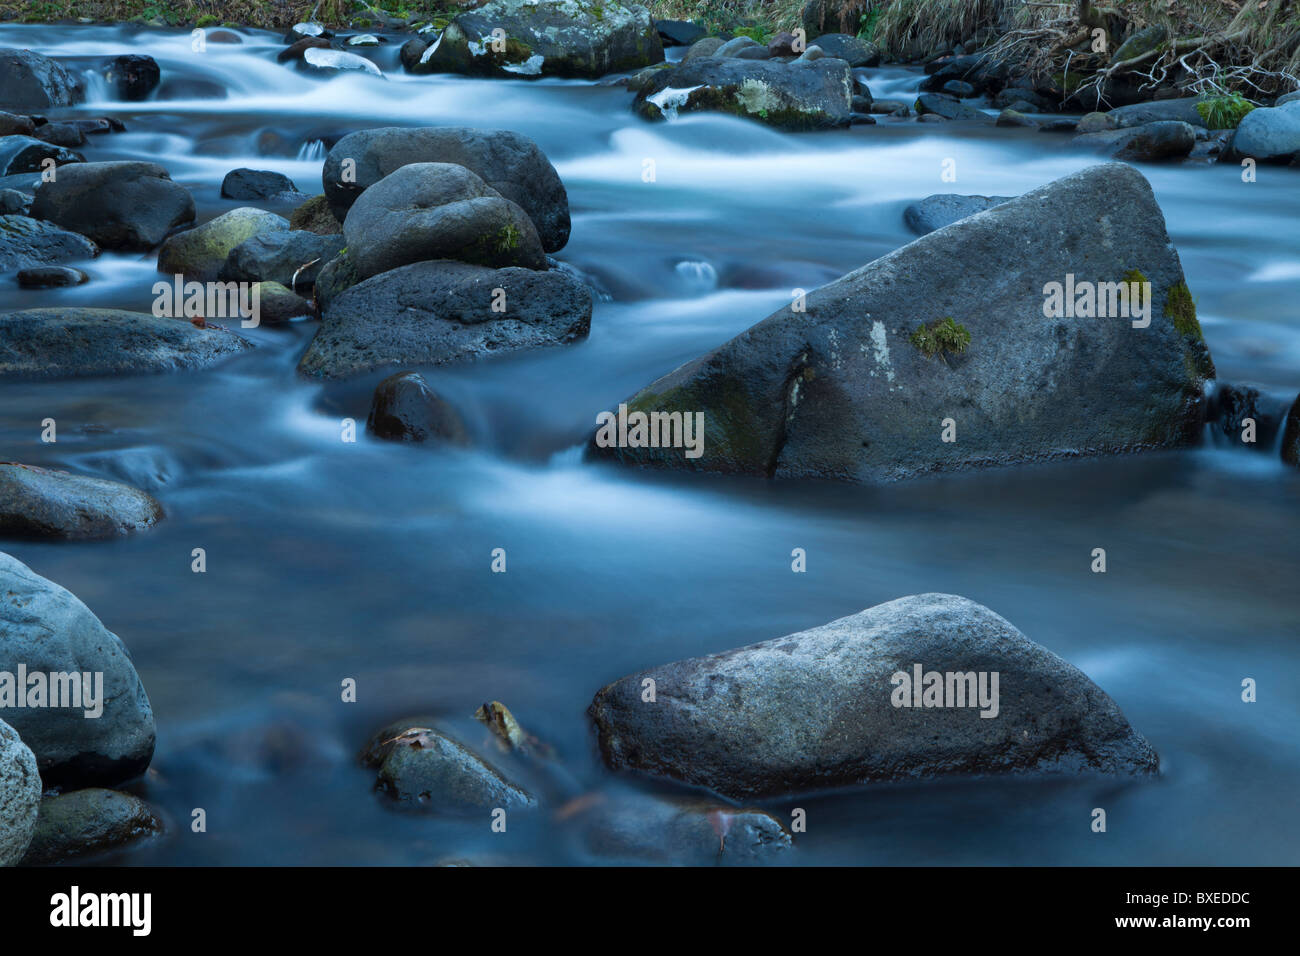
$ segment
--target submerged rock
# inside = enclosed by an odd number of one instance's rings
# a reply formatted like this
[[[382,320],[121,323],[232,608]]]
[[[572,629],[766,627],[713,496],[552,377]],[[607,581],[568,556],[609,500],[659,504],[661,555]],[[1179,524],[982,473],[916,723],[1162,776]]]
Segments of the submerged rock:
[[[189,280],[207,282],[216,281],[232,250],[248,239],[266,232],[287,230],[290,224],[283,217],[252,207],[241,207],[223,214],[201,225],[170,236],[163,242],[158,255],[158,271],[171,275],[182,274]]]
[[[64,147],[29,135],[7,135],[0,138],[0,175],[7,176],[25,173],[41,173],[46,167],[47,161],[53,161],[56,167],[64,164],[84,162],[83,156]]]
[[[806,296],[713,351],[654,382],[628,401],[629,412],[703,415],[703,454],[688,458],[681,447],[599,447],[594,436],[588,453],[625,462],[757,475],[875,481],[907,478],[936,471],[1183,445],[1199,441],[1205,414],[1204,383],[1215,375],[1181,268],[1149,184],[1131,165],[1107,164],[1087,169],[929,234]],[[1132,309],[1119,294],[1134,292]]]
[[[434,365],[473,360],[498,353],[565,344],[587,337],[593,303],[589,289],[560,270],[537,271],[515,267],[497,270],[450,261],[418,262],[377,275],[332,298],[323,313],[321,328],[299,363],[299,373],[310,377],[342,379],[393,365]]]
[[[475,9],[458,14],[433,45],[422,54],[422,67],[433,71],[495,76],[549,76],[595,78],[611,73],[631,70],[663,60],[663,44],[646,8],[639,5],[625,6],[612,0],[491,0]],[[493,30],[504,30],[504,40],[493,43]]]
[[[0,101],[7,109],[20,111],[43,110],[53,107],[74,105],[85,100],[85,91],[82,82],[55,60],[30,50],[22,49],[0,49]]]
[[[97,245],[80,234],[66,230],[52,224],[16,214],[0,216],[0,271],[6,272],[98,257],[100,251]]]
[[[143,101],[160,85],[161,73],[158,63],[151,56],[140,54],[125,54],[114,58],[105,68],[104,77],[110,89],[117,98],[128,101]]]
[[[32,466],[0,462],[0,536],[70,539],[111,538],[151,528],[163,515],[161,505],[145,492],[117,482]]]
[[[717,111],[757,120],[780,129],[796,131],[848,126],[852,105],[853,80],[846,62],[829,58],[787,63],[771,60],[751,60],[710,56],[685,60],[675,68],[660,71],[649,78],[634,101],[633,108],[641,117],[653,120],[672,117],[681,112]]]
[[[351,206],[365,190],[403,166],[414,163],[453,163],[469,169],[504,197],[518,204],[531,217],[547,253],[557,252],[567,243],[571,227],[567,193],[554,167],[531,138],[509,131],[461,127],[409,128],[390,127],[359,131],[342,137],[328,153],[322,173],[324,192],[337,219],[343,223]],[[344,162],[348,163],[348,176],[344,175]]]
[[[527,808],[535,806],[537,801],[527,790],[508,780],[496,769],[460,744],[420,721],[395,722],[381,730],[367,747],[362,762],[378,767],[378,788],[404,804],[423,807],[435,812],[464,813],[480,810]]]
[[[38,575],[10,555],[0,553],[0,673],[18,674],[20,665],[28,676],[31,695],[31,675],[77,673],[102,693],[88,694],[92,687],[84,685],[79,706],[48,706],[54,700],[46,696],[47,706],[5,707],[4,716],[33,751],[45,787],[111,786],[141,774],[148,766],[154,750],[155,726],[150,703],[125,646],[70,592]],[[87,697],[94,696],[102,712],[91,720],[86,713],[95,711]]]
[[[581,821],[586,848],[595,855],[632,861],[693,865],[713,863],[781,863],[792,846],[792,838],[780,820],[765,811],[697,801],[667,801],[639,795],[600,801]]]
[[[163,825],[148,803],[131,794],[101,788],[89,788],[47,797],[41,801],[35,833],[23,861],[24,865],[43,865],[57,863],[72,858],[118,849],[161,831]]]
[[[192,222],[195,216],[195,204],[188,190],[171,180],[163,167],[153,163],[128,161],[122,162],[80,163],[60,167],[56,180],[40,186],[31,213],[34,218],[46,220],[90,238],[103,248],[118,250],[146,250],[158,246],[173,227]]]
[[[908,228],[919,235],[925,235],[972,215],[1010,201],[1013,197],[968,196],[953,194],[936,194],[909,205],[904,211],[904,221]]]
[[[0,867],[15,865],[23,858],[35,832],[41,799],[42,785],[34,756],[13,728],[0,719]]]
[[[0,379],[146,374],[207,367],[252,346],[245,339],[217,327],[200,328],[184,320],[120,310],[73,307],[36,309],[0,314]]]
[[[445,163],[416,163],[403,166],[366,190],[350,208],[343,229],[346,246],[361,279],[411,263],[441,259],[453,259],[491,267],[519,266],[544,270],[547,261],[534,224],[525,211],[486,184],[479,176],[463,166]]]
[[[625,677],[598,692],[590,708],[604,759],[611,768],[636,770],[704,787],[734,799],[782,795],[875,781],[959,774],[1026,772],[1086,772],[1147,775],[1157,771],[1157,755],[1108,696],[1075,667],[1029,639],[990,609],[953,594],[922,594],[895,600],[813,629],[715,655],[676,662]],[[647,679],[653,681],[654,701],[644,699]],[[918,670],[927,676],[913,688]]]
[[[16,277],[19,287],[31,289],[69,287],[86,283],[89,277],[86,273],[78,269],[62,266],[41,266],[18,270]]]
[[[376,437],[388,440],[409,442],[444,441],[456,444],[467,444],[468,437],[464,422],[453,406],[432,389],[420,374],[413,372],[402,372],[384,379],[375,390],[367,423],[367,431]]]

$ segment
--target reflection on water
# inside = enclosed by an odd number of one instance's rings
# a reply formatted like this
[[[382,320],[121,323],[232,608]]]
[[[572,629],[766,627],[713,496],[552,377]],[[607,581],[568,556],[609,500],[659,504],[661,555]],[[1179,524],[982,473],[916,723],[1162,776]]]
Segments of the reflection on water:
[[[154,378],[0,385],[0,456],[125,480],[155,492],[169,513],[155,533],[97,545],[10,544],[7,550],[80,596],[130,647],[159,717],[159,752],[141,790],[172,818],[174,836],[124,858],[143,863],[426,863],[448,858],[550,862],[586,860],[576,835],[543,815],[511,822],[509,847],[480,827],[392,812],[351,757],[378,724],[406,712],[438,712],[473,745],[483,732],[468,716],[486,698],[505,700],[531,731],[553,742],[581,789],[607,789],[583,712],[598,687],[634,669],[805,629],[908,593],[948,590],[986,604],[1097,680],[1162,754],[1164,774],[1157,783],[969,781],[890,786],[802,801],[811,821],[791,863],[1294,863],[1300,838],[1292,797],[1300,783],[1295,585],[1300,482],[1273,457],[1216,448],[951,476],[880,488],[649,474],[584,464],[577,451],[599,411],[769,314],[797,288],[813,288],[910,240],[900,214],[908,201],[942,191],[1014,195],[1096,161],[1033,131],[891,124],[796,137],[717,115],[647,126],[630,115],[626,90],[590,83],[407,78],[395,70],[396,43],[373,53],[389,79],[347,76],[324,82],[274,64],[278,38],[259,33],[193,54],[187,34],[4,26],[0,41],[94,64],[96,58],[136,49],[156,56],[166,77],[220,82],[226,98],[87,104],[76,112],[120,114],[129,132],[91,140],[86,158],[158,160],[195,192],[202,220],[238,204],[218,198],[221,177],[240,165],[280,171],[314,194],[326,145],[355,127],[455,123],[513,128],[534,137],[558,165],[574,211],[573,239],[560,256],[596,276],[615,297],[596,306],[590,339],[576,346],[425,374],[466,415],[477,447],[455,452],[339,440],[339,419],[364,417],[375,378],[327,388],[297,380],[293,368],[314,327],[252,331],[258,350],[213,372]],[[1300,281],[1294,224],[1300,213],[1295,171],[1267,169],[1247,185],[1232,166],[1144,167],[1165,212],[1222,379],[1259,385],[1278,408],[1300,387]],[[86,265],[91,284],[54,293],[0,288],[0,309],[67,303],[149,310],[155,257],[107,254]],[[872,76],[877,97],[906,96],[918,76],[895,68]],[[1107,807],[1112,833],[1101,839],[1087,828],[1091,807]],[[185,826],[192,806],[207,808],[211,833],[197,838]],[[337,690],[344,677],[358,680],[360,703],[342,705]],[[39,444],[39,422],[59,420],[59,444]],[[1239,702],[1244,676],[1260,680],[1260,703]],[[489,574],[489,553],[507,548],[509,573]],[[1109,573],[1088,572],[1093,547],[1107,548]],[[792,548],[807,549],[808,573],[789,573]],[[207,549],[207,574],[190,573],[190,551]],[[956,159],[957,184],[939,180],[946,158]],[[655,159],[656,181],[642,182],[643,159]]]

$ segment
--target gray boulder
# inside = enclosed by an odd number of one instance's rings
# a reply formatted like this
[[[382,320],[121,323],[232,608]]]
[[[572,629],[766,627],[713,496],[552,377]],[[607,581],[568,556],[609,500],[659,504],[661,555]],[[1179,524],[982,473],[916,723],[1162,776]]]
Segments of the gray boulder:
[[[282,217],[253,207],[241,207],[223,214],[203,224],[168,237],[161,246],[158,257],[158,271],[171,275],[182,274],[189,280],[207,282],[217,280],[232,250],[247,240],[264,232],[283,231],[289,229],[289,222]]]
[[[318,234],[300,230],[277,230],[261,231],[240,243],[231,250],[219,274],[222,281],[273,281],[295,291],[310,290],[322,268],[344,248],[343,236]]]
[[[161,505],[149,495],[131,486],[112,481],[26,465],[0,462],[0,536],[70,539],[111,538],[151,528],[163,515]]]
[[[367,423],[367,433],[386,440],[409,442],[441,441],[464,445],[468,442],[467,430],[461,417],[452,405],[430,387],[423,377],[417,372],[402,372],[384,379],[374,393]]]
[[[590,289],[560,270],[537,271],[515,267],[497,270],[451,261],[431,261],[412,264],[374,276],[333,298],[323,313],[321,327],[299,363],[299,373],[313,378],[342,379],[393,365],[437,365],[474,360],[494,354],[566,344],[585,338],[590,328],[592,301]],[[504,305],[505,311],[494,311],[493,304]]]
[[[36,828],[42,789],[41,781],[34,755],[10,725],[0,719],[0,867],[15,865],[22,859],[29,846]]]
[[[705,37],[692,44],[684,55],[681,62],[685,62],[697,58],[715,56],[722,47],[726,41],[718,37]]]
[[[399,721],[381,730],[367,747],[363,762],[378,766],[378,788],[401,803],[444,813],[464,813],[496,809],[526,809],[536,806],[537,801],[527,790],[509,780],[499,771],[457,742],[433,729],[424,722]]]
[[[39,111],[53,107],[74,105],[85,100],[85,92],[83,82],[53,59],[27,49],[0,49],[0,102],[10,111]]]
[[[403,166],[366,190],[348,211],[343,230],[346,246],[362,279],[410,263],[440,259],[453,259],[493,267],[518,266],[543,270],[547,262],[534,224],[525,211],[486,184],[479,176],[463,166],[445,163],[416,163]]]
[[[628,676],[600,690],[590,707],[604,760],[613,769],[635,770],[700,786],[734,799],[770,797],[870,782],[946,775],[1027,772],[1153,774],[1158,760],[1148,742],[1131,727],[1116,704],[1078,669],[1028,638],[990,609],[953,594],[922,594],[899,599],[806,631],[714,655],[676,662]],[[653,680],[654,701],[645,700],[645,680]],[[937,697],[932,687],[931,673],[940,675]],[[918,671],[922,686],[910,686]]]
[[[967,196],[952,194],[935,194],[908,206],[904,209],[904,221],[907,227],[919,235],[924,235],[980,212],[1009,201],[1014,197]]]
[[[651,78],[635,99],[633,109],[644,118],[654,120],[675,116],[678,112],[717,111],[754,119],[783,130],[797,131],[847,126],[852,108],[852,77],[847,63],[832,58],[787,63],[771,60],[747,60],[732,58],[704,57],[685,61],[674,69],[661,71]]]
[[[738,57],[741,52],[747,49],[758,49],[762,46],[750,36],[740,35],[726,41],[714,52],[713,56],[724,58],[731,58]]]
[[[1161,121],[1177,121],[1197,127],[1206,128],[1206,123],[1196,107],[1205,97],[1199,96],[1157,100],[1118,107],[1106,113],[1118,128],[1133,127]]]
[[[844,60],[852,67],[877,67],[883,57],[880,49],[868,41],[843,33],[827,33],[816,36],[816,44],[823,52],[825,56]]]
[[[1079,134],[1073,142],[1077,145],[1097,149],[1117,159],[1130,161],[1151,162],[1185,158],[1190,154],[1196,143],[1196,129],[1189,124],[1179,121],[1157,121],[1139,126]]]
[[[51,224],[17,214],[0,216],[0,271],[6,272],[34,267],[92,258],[99,255],[99,247],[83,236]]]
[[[930,114],[939,116],[947,120],[969,119],[988,120],[988,116],[978,108],[970,106],[949,95],[942,93],[921,93],[913,104],[916,111],[921,116]]]
[[[124,645],[71,593],[38,575],[8,554],[0,553],[0,672],[17,674],[20,663],[28,674],[93,674],[92,683],[97,684],[102,673],[102,699],[96,702],[103,712],[89,718],[84,694],[79,706],[51,706],[5,709],[6,718],[33,752],[45,787],[110,786],[138,775],[148,767],[155,745],[155,723],[149,700]]]
[[[240,336],[212,326],[201,328],[187,321],[121,310],[73,307],[36,309],[0,314],[0,380],[11,378],[44,378],[144,374],[203,368],[215,364],[251,346]]]
[[[1253,109],[1243,118],[1234,134],[1228,151],[1234,159],[1249,157],[1261,162],[1272,163],[1289,162],[1300,157],[1300,100],[1293,100],[1279,107]]]
[[[1205,414],[1204,383],[1216,376],[1180,265],[1148,182],[1131,165],[1106,163],[1083,170],[925,236],[807,295],[803,312],[787,306],[726,344],[649,385],[627,403],[630,411],[703,413],[705,438],[702,456],[687,458],[682,448],[599,447],[594,434],[588,453],[632,463],[758,475],[872,481],[901,479],[937,471],[1183,445],[1198,440]],[[1148,326],[1135,328],[1119,307],[1119,293],[1150,284]],[[1077,281],[1072,300],[1087,306],[1086,291],[1100,292],[1103,318],[1068,317],[1052,303]],[[953,441],[941,440],[945,419],[951,419]]]
[[[24,865],[50,865],[74,858],[122,848],[162,831],[162,823],[149,804],[132,794],[101,788],[88,788],[51,796],[41,801],[35,833],[23,861]]]
[[[37,266],[18,270],[16,280],[21,288],[36,289],[67,287],[83,284],[89,280],[89,276],[81,270],[65,266]]]
[[[222,197],[237,200],[258,200],[295,198],[303,196],[289,177],[274,171],[240,168],[230,171],[223,179],[220,192]]]
[[[8,176],[24,173],[39,173],[45,168],[44,163],[48,160],[53,160],[56,168],[62,164],[84,162],[84,156],[64,147],[28,135],[9,135],[0,137],[0,175]]]
[[[146,251],[160,244],[173,227],[194,221],[195,204],[188,190],[171,180],[163,166],[146,162],[76,163],[59,168],[56,179],[41,186],[37,191],[31,215],[87,236],[104,249]]]
[[[591,78],[634,69],[663,60],[663,44],[647,10],[641,5],[626,6],[610,0],[492,0],[473,10],[457,15],[422,57],[422,66],[433,71],[494,76],[552,76]],[[492,30],[503,29],[507,38],[498,50],[492,41]]]
[[[475,129],[464,127],[412,128],[390,127],[359,131],[341,138],[327,155],[322,174],[324,192],[336,217],[341,223],[362,192],[399,168],[412,163],[452,163],[466,167],[503,196],[521,206],[532,219],[546,252],[556,252],[567,244],[571,226],[567,194],[557,172],[533,140],[512,131]]]

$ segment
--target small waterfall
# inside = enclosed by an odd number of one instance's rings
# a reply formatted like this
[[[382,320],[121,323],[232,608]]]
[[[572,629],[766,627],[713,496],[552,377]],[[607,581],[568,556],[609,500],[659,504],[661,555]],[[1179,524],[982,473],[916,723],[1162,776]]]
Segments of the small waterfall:
[[[299,149],[296,157],[298,161],[307,162],[324,162],[328,151],[324,142],[319,139],[314,139],[303,144]]]
[[[676,263],[674,270],[677,276],[687,288],[688,292],[697,293],[711,292],[716,289],[718,279],[716,270],[713,265],[706,261],[683,260]]]

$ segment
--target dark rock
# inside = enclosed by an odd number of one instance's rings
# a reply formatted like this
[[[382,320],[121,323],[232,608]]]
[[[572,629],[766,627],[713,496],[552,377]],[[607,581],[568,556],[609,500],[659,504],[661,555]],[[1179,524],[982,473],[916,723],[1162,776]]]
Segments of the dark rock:
[[[521,206],[533,221],[546,252],[556,252],[567,243],[571,226],[566,190],[554,168],[533,140],[515,132],[457,127],[423,128],[390,127],[360,131],[341,138],[328,153],[322,175],[324,192],[337,219],[343,222],[349,209],[364,190],[402,166],[412,163],[454,163],[470,169],[501,195]],[[351,159],[354,177],[344,182],[343,162]]]
[[[160,67],[152,57],[140,54],[126,54],[114,58],[105,68],[104,75],[109,88],[118,99],[129,101],[144,101],[159,86],[161,79]]]
[[[322,326],[298,365],[301,375],[338,380],[395,365],[436,365],[473,360],[499,353],[566,344],[585,338],[589,331],[592,303],[589,289],[557,269],[544,272],[515,267],[497,270],[450,261],[416,263],[374,276],[336,296],[323,311]],[[493,311],[494,303],[504,305],[505,311]]]
[[[1005,108],[1017,103],[1027,103],[1031,105],[1031,112],[1047,112],[1051,110],[1052,106],[1051,102],[1045,97],[1032,90],[1021,87],[1007,87],[996,93],[991,99],[991,105],[996,108]]]
[[[0,111],[0,136],[9,136],[14,135],[31,136],[36,129],[30,117]]]
[[[1204,384],[1215,375],[1178,259],[1149,185],[1132,166],[1110,163],[1081,171],[929,234],[808,295],[794,323],[788,306],[719,348],[651,384],[627,403],[634,410],[704,414],[704,454],[688,460],[680,448],[599,448],[593,440],[588,453],[628,462],[729,473],[867,481],[892,480],[946,470],[1184,445],[1199,441],[1205,416]],[[1148,326],[1132,327],[1141,316],[1097,318],[1046,317],[1053,283],[1086,282],[1117,303],[1101,310],[1115,316],[1120,288],[1136,270],[1150,286]],[[916,333],[946,318],[969,332],[967,347],[950,355],[922,352]],[[940,441],[940,423],[950,417],[957,424],[958,441]]]
[[[405,442],[444,441],[462,445],[468,443],[468,435],[463,420],[454,408],[431,388],[420,374],[413,372],[402,372],[384,379],[374,393],[366,430],[378,438]]]
[[[104,248],[118,250],[146,250],[158,246],[173,227],[194,221],[195,205],[189,191],[171,180],[163,166],[146,162],[75,163],[59,168],[56,180],[44,184],[37,192],[31,215],[85,235]]]
[[[852,67],[875,67],[880,64],[882,57],[881,51],[874,44],[844,33],[827,33],[816,36],[816,46],[822,50],[825,56],[844,60]]]
[[[384,747],[384,756],[379,767],[378,784],[380,789],[402,803],[436,812],[461,813],[497,809],[526,809],[536,806],[537,801],[528,791],[506,779],[500,772],[457,742],[428,727],[409,727],[393,731]]]
[[[1021,773],[1094,773],[1141,775],[1157,773],[1157,755],[1129,724],[1116,704],[1078,669],[1028,638],[988,608],[952,594],[922,594],[895,600],[816,628],[720,654],[672,663],[623,678],[598,692],[590,709],[604,759],[611,768],[635,770],[700,786],[734,799],[777,796],[869,782],[962,774]],[[899,706],[900,692],[913,699],[897,675],[913,676],[915,666],[927,672],[986,675],[985,692],[998,674],[998,697],[986,692],[982,706],[927,706]],[[654,680],[655,701],[643,702],[643,680]]]
[[[264,200],[294,197],[302,195],[290,178],[274,171],[242,168],[226,173],[221,186],[221,198],[240,200]]]
[[[342,225],[334,215],[325,196],[319,194],[306,200],[292,211],[289,222],[292,229],[300,229],[320,235],[342,235]]]
[[[86,141],[85,133],[78,125],[71,123],[47,123],[35,129],[34,138],[53,145],[71,149],[84,145]]]
[[[88,275],[81,270],[62,266],[44,266],[19,270],[16,277],[21,288],[35,289],[76,286],[88,281]]]
[[[257,282],[258,300],[258,317],[260,324],[271,325],[283,324],[296,319],[314,317],[315,311],[310,301],[281,284],[273,281]]]
[[[58,672],[102,675],[101,714],[92,720],[85,717],[88,707],[5,708],[5,717],[34,754],[45,787],[113,786],[146,770],[154,752],[155,724],[148,698],[123,643],[100,623],[91,611],[71,593],[37,574],[11,556],[0,552],[0,634],[0,671],[16,673],[21,662],[29,674]]]
[[[77,307],[36,309],[0,314],[0,381],[9,378],[43,378],[145,374],[208,367],[250,346],[243,338],[218,328],[200,328],[185,320],[119,310]]]
[[[713,55],[719,57],[735,57],[747,49],[763,49],[766,53],[766,48],[751,37],[742,34],[724,42]]]
[[[828,58],[807,62],[750,61],[731,58],[708,57],[685,61],[674,69],[659,72],[636,98],[633,107],[643,118],[658,119],[680,112],[719,111],[761,121],[776,128],[795,131],[846,126],[851,109],[852,84],[849,69],[843,61]]]
[[[2,215],[0,219],[0,273],[92,258],[99,254],[98,246],[83,236],[22,215]]]
[[[1033,120],[1024,114],[1013,109],[1008,108],[1003,110],[996,119],[995,126],[1002,127],[1030,127],[1036,125]]]
[[[921,115],[934,114],[948,120],[967,119],[988,120],[987,115],[977,108],[962,103],[955,98],[944,94],[936,93],[923,93],[916,99],[915,106],[916,112]]]
[[[597,78],[606,74],[636,69],[663,60],[663,44],[646,8],[638,5],[627,7],[611,0],[568,0],[562,3],[537,4],[524,0],[492,0],[470,11],[460,13],[443,31],[437,44],[423,55],[423,63],[434,71],[495,76],[548,76]],[[499,51],[491,41],[493,29],[504,29],[507,39]]]
[[[12,215],[27,216],[34,198],[34,192],[30,193],[10,188],[2,188],[0,192],[0,216],[7,216]],[[4,237],[0,235],[0,251],[6,245]]]
[[[1093,112],[1084,116],[1077,122],[1076,131],[1081,134],[1086,133],[1105,132],[1117,128],[1115,120],[1108,113]]]
[[[927,76],[921,83],[921,91],[936,92],[942,90],[946,83],[953,81],[969,83],[976,93],[995,93],[1005,87],[1007,72],[1005,64],[985,54],[974,54],[939,58],[926,65]]]
[[[329,40],[319,37],[306,37],[295,42],[279,53],[276,58],[279,63],[301,62],[307,49],[331,49],[331,44]],[[409,42],[420,42],[413,40]]]
[[[366,190],[349,210],[343,229],[348,251],[362,279],[414,262],[451,258],[495,268],[510,266],[545,269],[545,255],[533,223],[522,208],[502,196],[466,167],[447,163],[412,163],[401,167]]]
[[[221,269],[219,277],[224,281],[274,281],[295,291],[308,290],[325,264],[342,250],[344,242],[343,236],[324,236],[300,230],[261,231],[233,248]]]
[[[162,823],[146,802],[130,794],[101,788],[89,788],[47,797],[41,801],[36,829],[23,865],[44,865],[124,847],[161,831]]]
[[[1113,120],[1115,128],[1122,128],[1142,126],[1153,122],[1170,121],[1183,122],[1195,127],[1207,127],[1196,107],[1205,97],[1196,96],[1147,102],[1112,109],[1106,114]]]
[[[1300,396],[1291,406],[1286,418],[1283,434],[1281,455],[1283,462],[1300,468]]]
[[[0,175],[6,176],[32,172],[41,173],[45,167],[41,164],[53,159],[56,170],[59,165],[82,162],[84,158],[79,154],[61,146],[32,137],[19,135],[11,135],[0,138]]]
[[[602,800],[581,820],[587,851],[602,857],[639,862],[669,863],[673,865],[781,863],[792,846],[792,838],[778,818],[760,809],[742,809],[723,804],[698,801],[667,801],[644,795],[631,795]]]
[[[327,263],[317,276],[313,291],[313,296],[318,312],[322,315],[336,297],[361,281],[354,262],[345,249]]]
[[[413,37],[405,42],[399,51],[399,60],[405,70],[409,73],[427,73],[432,71],[424,67],[422,57],[428,49],[428,44],[423,40],[417,37]]]
[[[799,40],[794,34],[784,31],[778,33],[768,41],[767,48],[769,55],[773,57],[788,57],[797,56],[800,51],[795,51],[794,46]]]
[[[960,98],[968,98],[975,97],[977,94],[973,85],[965,81],[957,80],[949,80],[942,85],[941,92]]]
[[[162,506],[147,494],[127,485],[111,481],[14,463],[0,463],[0,534],[11,537],[48,538],[76,540],[113,538],[151,528],[162,516]]]
[[[718,37],[705,37],[693,43],[683,57],[681,63],[697,58],[714,56],[722,47],[726,41]]]
[[[1195,129],[1188,124],[1174,121],[1160,121],[1133,128],[1126,128],[1078,135],[1074,141],[1077,145],[1098,149],[1115,158],[1128,161],[1147,162],[1186,158],[1196,143]]]
[[[80,80],[53,59],[30,50],[21,49],[0,49],[0,101],[7,109],[22,111],[43,110],[53,107],[74,105],[85,100],[84,86]]]
[[[1077,121],[1069,118],[1057,119],[1042,123],[1039,127],[1039,132],[1052,133],[1072,133],[1076,131],[1077,127]]]

